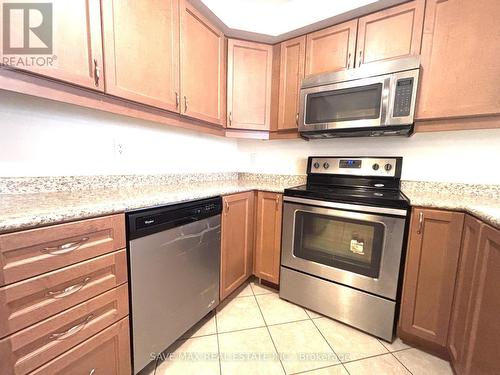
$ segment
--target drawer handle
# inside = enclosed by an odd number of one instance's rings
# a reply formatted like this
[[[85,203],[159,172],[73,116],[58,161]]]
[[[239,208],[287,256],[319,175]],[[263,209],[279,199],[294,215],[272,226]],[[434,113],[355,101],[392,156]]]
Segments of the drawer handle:
[[[42,249],[42,253],[47,253],[53,255],[61,255],[66,254],[72,252],[76,250],[89,240],[89,238],[84,236],[81,240],[73,242],[69,242],[55,247],[47,247]]]
[[[79,332],[94,318],[93,314],[91,314],[82,322],[64,332],[51,334],[49,337],[52,340],[60,340],[68,338],[73,336]]]
[[[95,372],[95,368],[94,368],[90,371],[89,375],[93,375]]]
[[[47,296],[55,298],[63,298],[71,295],[77,292],[83,288],[91,279],[90,277],[86,277],[81,283],[70,286],[62,290],[56,291],[49,291],[47,292]]]

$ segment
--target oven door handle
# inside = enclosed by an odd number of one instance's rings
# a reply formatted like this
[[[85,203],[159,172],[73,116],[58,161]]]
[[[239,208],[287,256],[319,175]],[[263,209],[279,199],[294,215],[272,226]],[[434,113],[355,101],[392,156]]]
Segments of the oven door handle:
[[[366,213],[385,214],[398,216],[403,217],[407,217],[407,210],[403,209],[389,208],[386,207],[368,206],[353,204],[340,203],[324,201],[303,198],[284,196],[284,202],[295,203],[314,206],[330,208],[361,212]]]

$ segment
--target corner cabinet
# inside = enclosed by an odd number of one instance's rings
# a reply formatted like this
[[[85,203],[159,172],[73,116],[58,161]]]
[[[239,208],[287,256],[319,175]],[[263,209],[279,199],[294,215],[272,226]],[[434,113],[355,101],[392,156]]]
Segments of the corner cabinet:
[[[254,237],[254,197],[255,193],[252,191],[223,197],[222,227],[221,232],[222,241],[221,246],[221,264],[220,287],[220,300],[224,299],[250,277],[252,270],[252,265]]]
[[[148,105],[172,111],[179,112],[179,0],[151,1],[134,1],[102,0],[103,36],[103,46],[105,58],[105,69],[106,93]]]
[[[427,0],[421,54],[422,75],[416,112],[416,119],[432,119],[494,115],[500,114],[500,91],[499,87],[500,67],[500,22],[500,2],[488,0]]]
[[[302,79],[304,76],[304,63],[305,57],[306,37],[303,36],[281,43],[280,48],[280,77],[279,98],[278,121],[278,130],[293,129],[297,129],[298,125],[299,99],[299,92]]]
[[[226,119],[226,63],[225,40],[223,33],[212,24],[191,5],[185,0],[181,0],[180,19],[180,48],[181,52],[180,65],[181,95],[180,102],[180,110],[183,115],[219,125],[225,125]]]
[[[457,271],[464,217],[464,213],[417,208],[412,210],[412,216],[410,226],[400,318],[400,328],[399,333],[403,341],[426,345],[438,354],[445,355],[448,335],[448,328],[451,314],[456,275]]]
[[[476,219],[469,219],[465,227],[470,227],[470,240],[465,243],[461,264],[454,307],[454,318],[451,323],[450,347],[451,361],[457,375],[491,375],[500,373],[500,359],[498,355],[498,350],[500,343],[500,325],[499,321],[500,301],[500,230],[494,228],[485,224],[477,223]]]
[[[264,44],[231,39],[228,40],[227,93],[228,128],[254,130],[270,130],[271,104],[272,46]]]
[[[375,62],[419,54],[421,46],[422,32],[425,3],[425,0],[415,0],[404,4],[383,10],[360,18],[358,25],[356,56],[356,67],[358,67]]]
[[[259,278],[279,285],[280,256],[281,250],[281,228],[283,195],[278,193],[264,192],[257,192],[257,207],[256,220],[257,226],[256,230],[255,261],[254,274]]]

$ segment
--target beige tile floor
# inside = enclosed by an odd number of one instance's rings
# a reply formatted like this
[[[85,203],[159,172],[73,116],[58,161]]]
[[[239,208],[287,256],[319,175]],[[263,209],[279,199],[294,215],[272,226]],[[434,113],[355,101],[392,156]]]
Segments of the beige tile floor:
[[[166,351],[168,359],[157,360],[156,369],[151,369],[148,375],[195,375],[202,374],[233,375],[237,374],[282,375],[295,374],[314,375],[403,374],[426,375],[453,375],[449,363],[404,344],[398,339],[391,344],[385,342],[338,322],[280,299],[276,291],[251,281],[242,287],[220,305],[215,312],[210,314],[184,335]]]

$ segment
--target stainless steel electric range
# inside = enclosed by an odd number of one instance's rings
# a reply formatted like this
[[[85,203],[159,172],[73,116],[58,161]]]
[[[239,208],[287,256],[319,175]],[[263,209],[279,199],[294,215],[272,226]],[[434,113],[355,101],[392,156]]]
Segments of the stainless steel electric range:
[[[409,211],[409,200],[400,190],[402,157],[308,157],[307,184],[285,190],[284,198],[281,266],[280,297],[360,329],[388,341],[392,341],[399,306],[400,288]]]

